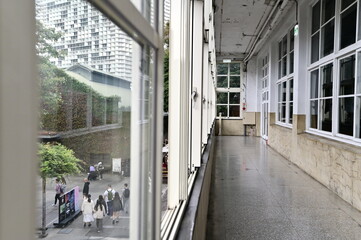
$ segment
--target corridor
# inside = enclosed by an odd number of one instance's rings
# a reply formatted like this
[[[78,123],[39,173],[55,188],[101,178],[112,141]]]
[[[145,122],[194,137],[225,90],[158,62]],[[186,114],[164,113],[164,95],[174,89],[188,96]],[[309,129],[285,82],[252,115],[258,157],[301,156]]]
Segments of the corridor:
[[[266,145],[264,140],[255,137],[223,136],[217,138],[215,153],[215,159],[210,194],[207,230],[207,240],[232,239],[273,239],[277,240],[284,239],[315,239],[319,240],[326,239],[361,239],[361,213],[340,198]]]

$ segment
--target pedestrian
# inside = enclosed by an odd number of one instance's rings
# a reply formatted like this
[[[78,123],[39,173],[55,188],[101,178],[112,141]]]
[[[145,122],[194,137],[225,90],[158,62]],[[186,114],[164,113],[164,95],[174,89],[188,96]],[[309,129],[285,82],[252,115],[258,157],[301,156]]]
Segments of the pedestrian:
[[[86,197],[88,198],[84,198],[81,209],[83,213],[83,219],[84,225],[83,225],[85,228],[87,223],[89,228],[90,227],[92,222],[94,221],[93,215],[94,207],[94,203],[91,199],[91,195],[89,193]]]
[[[62,187],[59,179],[57,177],[56,181],[55,190],[55,198],[53,206],[56,206],[58,199],[59,201],[59,205],[60,203],[60,197],[62,193]]]
[[[120,217],[120,211],[124,210],[123,209],[122,201],[121,200],[120,196],[118,192],[115,192],[115,195],[113,201],[113,207],[112,224],[116,224],[114,223],[119,221],[118,220]]]
[[[90,183],[88,179],[86,178],[84,178],[83,194],[83,197],[84,199],[88,197],[89,191],[89,187]]]
[[[124,210],[126,214],[129,212],[129,203],[130,191],[128,187],[128,185],[126,182],[124,185],[124,189],[122,194],[123,206]]]
[[[115,194],[115,190],[113,189],[112,188],[110,184],[109,184],[107,189],[104,193],[103,195],[106,203],[107,203],[108,215],[111,216],[113,215],[113,209],[112,205],[114,196]]]
[[[94,214],[95,220],[96,218],[96,223],[97,231],[98,233],[103,230],[103,219],[107,211],[107,207],[105,203],[104,199],[102,195],[99,195],[99,197],[97,200],[96,204],[94,208],[95,213]]]
[[[96,172],[95,171],[95,167],[92,165],[89,167],[88,180],[96,180],[97,176]]]
[[[103,176],[102,174],[104,169],[104,167],[102,163],[103,162],[99,162],[96,166],[96,169],[98,174],[99,180],[102,180]]]

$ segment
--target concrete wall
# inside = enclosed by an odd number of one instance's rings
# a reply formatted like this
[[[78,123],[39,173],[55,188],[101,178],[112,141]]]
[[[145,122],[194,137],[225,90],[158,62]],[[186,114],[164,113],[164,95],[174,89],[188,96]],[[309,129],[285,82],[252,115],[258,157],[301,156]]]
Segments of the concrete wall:
[[[286,158],[298,166],[315,179],[334,192],[343,199],[359,210],[361,210],[361,151],[360,147],[311,134],[304,132],[305,126],[305,115],[293,115],[295,120],[293,125],[293,129],[282,127],[274,124],[274,113],[272,113],[273,123],[270,124],[270,131],[268,144]]]
[[[216,123],[216,135],[219,135],[219,131],[220,123],[221,121],[222,134],[222,135],[227,136],[235,135],[239,136],[240,135],[244,135],[244,129],[243,120],[239,120],[235,119],[234,120],[228,119],[223,119],[220,121],[221,120],[217,120]]]

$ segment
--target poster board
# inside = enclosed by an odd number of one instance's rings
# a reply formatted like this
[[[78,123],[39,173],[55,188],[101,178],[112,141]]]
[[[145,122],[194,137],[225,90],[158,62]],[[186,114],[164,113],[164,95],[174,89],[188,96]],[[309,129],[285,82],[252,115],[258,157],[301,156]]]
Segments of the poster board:
[[[121,172],[121,158],[113,158],[112,161],[112,172],[122,173]]]

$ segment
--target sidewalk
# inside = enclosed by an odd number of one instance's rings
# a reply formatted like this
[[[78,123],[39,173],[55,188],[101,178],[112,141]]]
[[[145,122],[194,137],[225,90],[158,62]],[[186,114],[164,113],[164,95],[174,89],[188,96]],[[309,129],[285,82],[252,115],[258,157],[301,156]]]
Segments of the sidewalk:
[[[74,221],[64,228],[54,228],[53,223],[58,221],[58,206],[53,207],[55,192],[55,180],[47,180],[46,206],[46,213],[47,211],[46,220],[48,229],[47,231],[48,235],[45,239],[57,240],[64,239],[78,240],[93,239],[129,239],[129,215],[122,212],[120,221],[113,226],[110,216],[106,216],[103,221],[104,232],[100,233],[96,233],[96,227],[94,221],[91,227],[83,228],[83,216],[79,215]],[[89,192],[92,196],[93,201],[97,199],[99,195],[102,195],[107,188],[107,184],[111,184],[114,190],[121,193],[123,189],[124,183],[128,183],[130,190],[132,189],[129,183],[129,177],[123,177],[118,174],[106,173],[103,176],[103,180],[91,181],[90,186],[90,190]],[[74,176],[66,178],[67,184],[66,192],[77,186],[79,186],[80,196],[82,196],[83,180],[86,176],[85,173],[84,175]],[[41,228],[42,210],[42,205],[41,180],[39,177],[38,182],[38,197],[36,213],[37,227]],[[78,204],[81,204],[82,199],[80,199]]]

